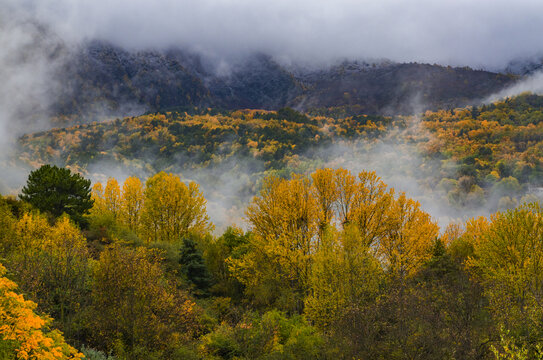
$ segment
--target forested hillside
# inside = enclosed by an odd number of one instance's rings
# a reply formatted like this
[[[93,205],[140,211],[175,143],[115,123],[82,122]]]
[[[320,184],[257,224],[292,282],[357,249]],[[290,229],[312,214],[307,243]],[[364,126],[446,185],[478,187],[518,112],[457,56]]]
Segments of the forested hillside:
[[[320,166],[344,166],[354,169],[372,165],[386,177],[387,172],[411,178],[421,187],[425,197],[440,201],[455,209],[487,208],[492,211],[513,207],[526,195],[537,196],[543,180],[542,148],[543,132],[543,97],[528,94],[489,105],[427,112],[422,117],[408,116],[350,116],[346,117],[308,116],[287,108],[278,111],[248,110],[228,112],[204,111],[156,113],[101,123],[82,125],[26,135],[20,139],[18,159],[33,166],[49,163],[65,166],[91,174],[100,173],[100,166],[106,166],[128,175],[148,176],[160,171],[190,174],[190,178],[209,183],[209,179],[197,179],[201,170],[218,168],[238,174],[245,182],[244,194],[252,195],[256,191],[255,184],[264,176],[272,173],[287,177],[290,173],[308,173]],[[400,154],[405,159],[392,169],[381,166],[379,161],[392,161],[384,156],[386,152]]]
[[[185,112],[175,112],[157,113],[107,122],[82,125],[26,135],[20,139],[22,159],[39,163],[55,163],[84,169],[94,162],[105,161],[118,161],[128,167],[150,167],[152,171],[177,170],[198,166],[206,166],[237,156],[253,158],[263,162],[266,169],[278,169],[284,167],[296,156],[302,156],[311,151],[341,139],[353,139],[362,137],[366,140],[378,138],[387,132],[389,125],[396,127],[405,126],[404,122],[387,117],[373,116],[360,116],[337,119],[321,117],[309,117],[288,108],[273,112],[254,110],[244,110],[219,113],[205,110],[202,114],[189,115]]]
[[[525,192],[539,193],[543,182],[542,146],[543,134],[543,97],[526,94],[492,104],[449,111],[427,112],[423,118],[424,124],[434,135],[433,139],[428,143],[425,150],[431,158],[440,158],[442,171],[453,166],[456,171],[451,178],[443,177],[438,186],[447,191],[449,199],[454,203],[462,203],[472,195],[472,200],[481,201],[473,198],[485,196],[479,191],[492,189],[500,196],[508,195],[513,197]],[[464,198],[463,193],[469,196]]]

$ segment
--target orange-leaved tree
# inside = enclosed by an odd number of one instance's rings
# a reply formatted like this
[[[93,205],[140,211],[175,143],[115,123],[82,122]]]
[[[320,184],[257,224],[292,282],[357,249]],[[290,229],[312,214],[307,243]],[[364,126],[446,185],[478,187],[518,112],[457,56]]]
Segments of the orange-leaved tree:
[[[34,311],[36,307],[36,303],[24,299],[23,295],[16,293],[17,285],[5,277],[6,269],[0,264],[0,355],[1,359],[45,360],[83,359],[83,355],[65,342],[63,336],[59,331],[49,329],[50,318],[38,316]]]

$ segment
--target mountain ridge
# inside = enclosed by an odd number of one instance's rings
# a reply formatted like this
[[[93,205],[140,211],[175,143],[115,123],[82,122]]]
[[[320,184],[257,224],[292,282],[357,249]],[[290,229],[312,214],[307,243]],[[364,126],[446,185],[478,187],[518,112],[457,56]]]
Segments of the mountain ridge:
[[[142,112],[163,110],[174,107],[216,107],[230,110],[242,108],[255,108],[274,110],[287,106],[303,111],[320,108],[345,107],[358,114],[390,115],[397,113],[407,114],[420,110],[457,107],[471,104],[514,83],[520,76],[494,73],[488,71],[437,65],[413,63],[346,61],[338,64],[311,70],[294,71],[266,54],[256,54],[229,65],[226,71],[220,71],[204,57],[181,49],[137,51],[129,51],[105,42],[94,40],[76,49],[56,74],[58,81],[67,85],[58,100],[52,104],[52,114],[75,116],[98,113],[96,104],[101,104],[99,110],[115,116],[126,116],[126,109],[138,109]]]

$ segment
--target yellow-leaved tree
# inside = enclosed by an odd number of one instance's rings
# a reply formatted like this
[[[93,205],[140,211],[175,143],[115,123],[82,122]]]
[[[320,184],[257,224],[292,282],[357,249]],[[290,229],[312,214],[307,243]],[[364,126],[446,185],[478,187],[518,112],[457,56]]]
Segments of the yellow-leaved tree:
[[[132,231],[137,232],[139,229],[144,200],[144,191],[142,182],[136,177],[129,177],[124,181],[121,200],[121,218],[124,224]]]
[[[15,236],[15,228],[17,220],[15,218],[9,206],[4,202],[2,197],[0,195],[0,256],[4,256],[12,250],[15,244],[14,244],[13,240]]]
[[[345,169],[340,169],[334,170],[326,169],[333,173],[334,181],[334,186],[336,187],[337,197],[336,207],[337,209],[337,216],[341,226],[353,222],[353,214],[352,212],[358,188],[356,181],[356,177],[349,171]]]
[[[335,173],[329,169],[317,169],[311,176],[313,183],[314,191],[316,199],[319,224],[320,236],[322,237],[325,230],[331,223],[334,218],[335,207],[334,207],[338,197],[338,191],[336,186],[334,177]]]
[[[407,198],[403,193],[396,197],[374,172],[362,171],[356,176],[346,169],[321,169],[309,176],[296,175],[289,180],[272,177],[265,179],[259,195],[254,198],[246,211],[253,235],[250,239],[249,250],[244,256],[228,260],[232,272],[246,287],[246,293],[252,297],[255,303],[268,306],[273,305],[289,311],[302,311],[304,302],[309,306],[312,317],[324,311],[340,311],[368,297],[376,282],[368,281],[368,286],[357,289],[361,284],[359,280],[380,272],[375,270],[377,265],[394,277],[404,277],[414,274],[431,255],[430,249],[438,234],[438,227],[426,213],[421,210],[417,202]],[[314,318],[326,327],[328,320]]]
[[[251,251],[241,258],[231,260],[232,269],[240,281],[247,286],[247,292],[259,303],[263,305],[278,303],[282,308],[299,311],[303,308],[300,301],[305,294],[311,269],[311,256],[314,251],[315,237],[317,233],[319,220],[315,198],[309,179],[300,176],[296,176],[290,180],[284,180],[274,177],[265,179],[259,196],[255,197],[247,210],[247,216],[252,225],[254,235],[251,239]]]
[[[104,190],[100,183],[96,183],[93,188],[92,197],[96,204],[91,211],[91,228],[104,239],[116,239],[125,227],[148,243],[157,241],[164,242],[177,243],[190,234],[203,235],[209,232],[213,227],[209,220],[206,210],[206,201],[197,184],[192,182],[187,185],[176,175],[161,172],[146,180],[145,188],[137,177],[130,177],[125,180],[121,190],[116,179],[110,177]],[[113,229],[112,233],[102,234],[104,228]]]
[[[379,263],[371,254],[370,250],[361,237],[361,233],[355,224],[350,224],[344,229],[339,231],[332,227],[328,228],[322,239],[319,249],[313,256],[313,263],[310,281],[310,293],[305,299],[305,313],[319,328],[327,330],[351,309],[360,308],[371,300],[377,295],[380,282],[383,276],[383,271]]]
[[[101,183],[98,182],[93,185],[91,193],[91,198],[93,201],[93,206],[90,212],[92,216],[92,214],[102,214],[107,210],[104,195],[104,191],[103,187]]]
[[[392,189],[388,189],[381,179],[374,172],[363,171],[358,174],[358,181],[351,212],[350,219],[355,224],[360,234],[360,239],[366,247],[375,247],[379,245],[380,241],[387,233],[387,226],[385,226],[389,217],[394,217],[394,214],[390,212],[394,198],[394,193]]]
[[[197,184],[192,181],[188,186],[182,182],[177,175],[160,172],[147,180],[144,192],[144,203],[142,213],[142,221],[143,229],[142,234],[147,242],[156,241],[161,241],[174,243],[180,241],[189,234],[204,234],[211,230],[212,226],[206,212],[206,201]]]
[[[394,277],[402,278],[414,274],[420,267],[425,262],[432,256],[430,250],[439,233],[439,229],[436,223],[432,221],[430,215],[421,210],[418,202],[406,197],[404,193],[401,193],[398,198],[391,202],[388,210],[389,214],[383,224],[386,229],[386,233],[381,238],[377,248],[378,257],[390,274]]]
[[[490,222],[472,220],[468,225],[464,236],[473,247],[473,255],[468,259],[467,264],[474,277],[482,283],[490,303],[489,308],[496,321],[514,336],[518,344],[523,343],[533,352],[536,345],[542,346],[543,324],[543,208],[537,203],[523,205],[515,209],[497,213],[491,216]]]
[[[105,206],[106,210],[112,214],[114,218],[117,218],[119,214],[121,206],[121,197],[119,184],[115,178],[109,178],[106,185],[104,192],[104,198]]]

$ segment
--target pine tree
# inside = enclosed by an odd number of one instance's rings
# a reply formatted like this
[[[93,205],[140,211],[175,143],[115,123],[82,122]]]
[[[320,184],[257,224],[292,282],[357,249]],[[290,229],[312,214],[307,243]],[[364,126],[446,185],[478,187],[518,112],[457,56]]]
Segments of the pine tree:
[[[199,295],[207,296],[210,285],[211,287],[212,280],[211,276],[204,261],[203,257],[194,240],[187,238],[183,238],[183,245],[180,252],[180,259],[179,261],[182,266],[183,272],[187,278],[196,288],[199,292]]]
[[[91,198],[90,180],[84,178],[80,175],[76,173],[73,175],[69,169],[48,165],[44,165],[38,169],[31,172],[27,181],[26,186],[22,189],[22,193],[19,197],[43,212],[47,212],[56,217],[60,217],[64,213],[68,214],[70,218],[81,226],[88,224],[83,216],[92,208],[93,202]]]

